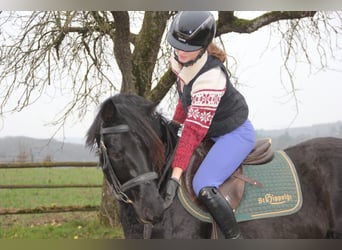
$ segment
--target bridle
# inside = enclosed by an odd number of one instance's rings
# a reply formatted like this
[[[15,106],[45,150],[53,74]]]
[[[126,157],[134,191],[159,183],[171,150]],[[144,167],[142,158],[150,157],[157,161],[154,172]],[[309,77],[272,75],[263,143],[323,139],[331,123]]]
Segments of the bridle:
[[[158,179],[158,174],[154,171],[147,172],[127,181],[122,184],[119,180],[113,169],[113,167],[109,157],[107,148],[104,143],[103,136],[106,134],[115,134],[126,133],[130,131],[130,127],[126,124],[116,125],[116,126],[101,128],[100,131],[100,137],[99,150],[102,155],[103,161],[102,165],[102,169],[108,184],[111,188],[115,199],[123,202],[129,204],[135,203],[126,195],[125,191],[136,186],[147,182],[153,180]],[[170,168],[172,159],[174,154],[173,149],[174,145],[172,145],[171,141],[171,137],[170,131],[167,130],[166,137],[167,147],[166,154],[167,163],[163,173],[162,173],[158,183],[158,188],[160,188],[162,182],[166,176],[167,172]],[[144,239],[150,239],[151,237],[153,225],[150,223],[144,223],[143,236]],[[166,121],[162,119],[161,121],[165,126]]]
[[[133,204],[133,201],[126,195],[125,191],[134,187],[141,184],[154,180],[158,178],[158,174],[154,171],[147,172],[143,174],[137,176],[129,180],[122,184],[115,173],[111,162],[109,157],[107,148],[104,143],[103,135],[108,134],[115,134],[126,133],[130,131],[129,125],[125,124],[115,126],[102,128],[101,127],[100,132],[101,136],[99,146],[99,150],[103,157],[102,169],[107,181],[113,192],[114,196],[117,200],[122,201],[126,203]]]

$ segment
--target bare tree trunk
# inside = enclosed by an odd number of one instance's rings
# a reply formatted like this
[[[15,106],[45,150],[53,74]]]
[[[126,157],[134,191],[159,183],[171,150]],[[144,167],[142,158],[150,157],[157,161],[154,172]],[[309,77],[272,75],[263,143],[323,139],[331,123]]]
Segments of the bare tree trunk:
[[[119,211],[118,201],[115,200],[112,193],[111,189],[107,183],[105,179],[104,178],[102,189],[101,203],[100,208],[99,215],[100,223],[104,225],[112,227],[112,228],[121,226],[120,222]]]

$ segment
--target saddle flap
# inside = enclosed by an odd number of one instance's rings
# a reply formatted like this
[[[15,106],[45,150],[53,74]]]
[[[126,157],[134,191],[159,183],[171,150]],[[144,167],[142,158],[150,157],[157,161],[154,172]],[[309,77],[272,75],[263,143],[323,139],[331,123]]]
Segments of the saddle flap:
[[[187,170],[182,176],[182,180],[183,188],[192,202],[196,204],[201,210],[208,211],[199,201],[193,189],[192,185],[192,181],[194,176],[205,156],[209,149],[210,149],[211,145],[207,143],[203,143],[197,148],[192,156],[189,164]],[[227,179],[219,188],[219,190],[229,203],[232,209],[236,209],[241,202],[244,190],[245,180],[236,177],[242,175],[242,167],[239,167],[232,176]]]
[[[240,205],[244,191],[245,186],[245,182],[242,178],[238,178],[234,175],[242,175],[243,171],[241,166],[234,172],[234,174],[225,181],[219,188],[219,190],[228,202],[233,210],[234,210]]]

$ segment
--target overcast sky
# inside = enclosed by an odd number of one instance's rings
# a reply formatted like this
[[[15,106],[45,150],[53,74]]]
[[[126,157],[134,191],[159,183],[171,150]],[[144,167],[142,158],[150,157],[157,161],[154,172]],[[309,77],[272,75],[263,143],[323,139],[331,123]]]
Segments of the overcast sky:
[[[297,64],[295,77],[296,91],[299,108],[297,115],[295,102],[292,95],[287,92],[292,88],[289,82],[285,80],[285,88],[282,84],[280,69],[283,62],[279,46],[275,45],[280,40],[275,37],[270,39],[269,28],[265,27],[259,31],[247,35],[234,34],[224,37],[226,49],[229,55],[229,64],[233,65],[232,70],[234,74],[239,80],[238,88],[245,97],[249,105],[250,111],[250,118],[256,129],[277,129],[291,127],[309,126],[316,124],[342,121],[342,114],[341,110],[342,104],[342,71],[342,51],[335,51],[340,61],[331,60],[329,65],[336,70],[328,70],[316,72],[314,68],[311,74],[307,64]],[[46,125],[55,118],[56,113],[61,109],[61,103],[68,101],[61,97],[52,101],[48,98],[44,98],[19,113],[8,114],[0,120],[0,137],[7,136],[26,136],[42,138],[48,138],[52,136],[56,128]],[[95,115],[95,110],[89,112],[86,118],[80,122],[76,116],[65,128],[64,133],[59,133],[56,137],[78,137],[83,138]],[[282,79],[287,79],[283,72]]]

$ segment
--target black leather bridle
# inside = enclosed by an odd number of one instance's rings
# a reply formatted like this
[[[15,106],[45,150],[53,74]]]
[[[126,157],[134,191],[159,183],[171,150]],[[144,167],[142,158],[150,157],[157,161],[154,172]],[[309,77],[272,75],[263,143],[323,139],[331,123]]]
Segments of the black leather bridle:
[[[130,131],[129,125],[125,124],[115,126],[102,128],[101,127],[100,132],[101,138],[100,136],[99,150],[102,155],[103,160],[102,167],[103,172],[108,183],[112,190],[114,197],[118,200],[130,204],[134,203],[125,193],[125,191],[142,183],[156,179],[158,179],[158,175],[155,171],[151,171],[140,175],[122,184],[115,173],[111,162],[108,153],[107,148],[104,143],[103,136],[106,134],[115,134],[126,133]],[[170,168],[172,160],[174,153],[173,149],[174,147],[171,133],[169,129],[166,129],[167,123],[165,119],[161,119],[161,123],[164,124],[165,130],[166,128],[165,134],[166,150],[166,155],[167,163],[163,173],[161,175],[158,184],[159,189],[163,181],[167,177],[167,173]],[[144,223],[143,238],[146,239],[152,238],[151,237],[153,225],[150,223]]]
[[[103,158],[102,169],[107,181],[113,192],[114,196],[117,200],[132,204],[134,202],[124,193],[129,189],[141,184],[158,178],[158,174],[154,171],[147,172],[143,174],[137,176],[130,180],[129,180],[122,184],[115,173],[111,162],[108,153],[107,148],[103,140],[103,135],[108,134],[115,134],[126,133],[130,131],[128,124],[122,124],[116,126],[101,128],[100,132],[101,136],[100,142],[99,149],[102,154]]]

